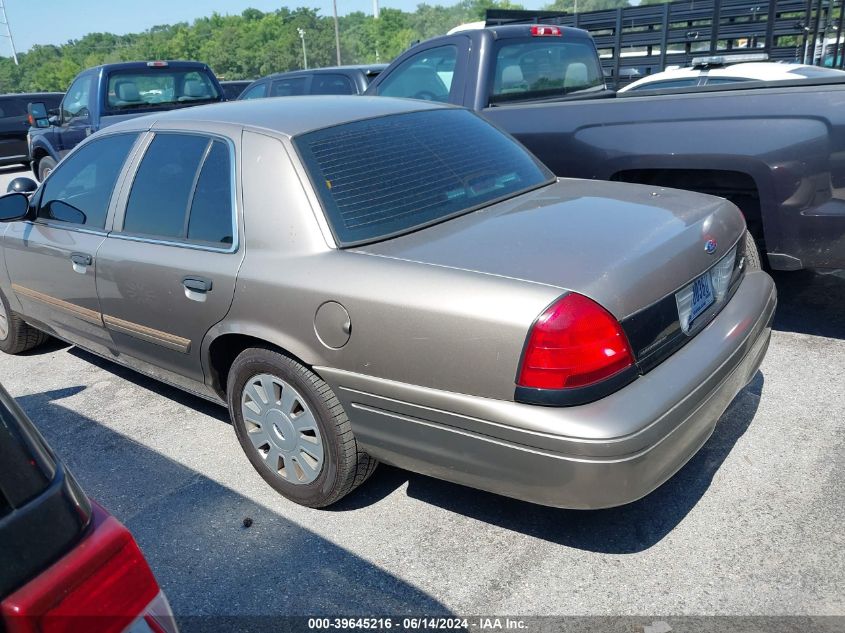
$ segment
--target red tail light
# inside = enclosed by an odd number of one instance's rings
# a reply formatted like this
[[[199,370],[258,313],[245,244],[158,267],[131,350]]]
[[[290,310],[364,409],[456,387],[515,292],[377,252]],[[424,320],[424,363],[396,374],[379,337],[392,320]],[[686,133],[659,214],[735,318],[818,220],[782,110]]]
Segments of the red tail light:
[[[631,366],[634,361],[627,339],[618,321],[600,305],[588,298],[576,293],[570,293],[548,308],[536,322],[530,333],[517,382],[519,386],[540,389],[562,389],[587,386],[609,377]]]
[[[562,32],[559,26],[538,25],[532,25],[530,29],[531,36],[540,37],[549,36],[562,37]]]
[[[33,580],[0,603],[0,613],[7,633],[61,633],[79,631],[90,633],[109,633],[122,631],[137,618],[145,615],[145,609],[159,593],[160,589],[144,557],[129,531],[113,517],[94,503],[92,531],[70,552]]]

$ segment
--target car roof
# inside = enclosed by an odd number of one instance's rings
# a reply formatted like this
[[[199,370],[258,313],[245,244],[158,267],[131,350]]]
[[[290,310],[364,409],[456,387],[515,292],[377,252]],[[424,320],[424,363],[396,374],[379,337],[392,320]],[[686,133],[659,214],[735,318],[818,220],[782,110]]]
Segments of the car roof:
[[[166,127],[171,123],[183,129],[189,128],[201,131],[207,126],[215,124],[227,124],[237,128],[255,129],[283,136],[292,137],[308,132],[369,118],[441,108],[451,108],[455,106],[418,100],[350,95],[336,96],[318,95],[310,96],[282,97],[229,102],[191,107],[163,112],[118,123],[107,129],[113,131],[132,131]]]

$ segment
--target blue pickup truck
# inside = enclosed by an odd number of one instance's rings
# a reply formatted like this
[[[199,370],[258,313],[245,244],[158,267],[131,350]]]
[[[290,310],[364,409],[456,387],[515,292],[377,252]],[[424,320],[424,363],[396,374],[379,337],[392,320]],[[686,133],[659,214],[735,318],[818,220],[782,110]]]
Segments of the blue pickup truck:
[[[105,127],[123,120],[157,112],[225,100],[220,83],[206,64],[190,61],[152,61],[107,64],[85,70],[76,77],[65,95],[58,111],[51,114],[42,103],[29,104],[29,113],[34,125],[30,130],[28,141],[31,160],[30,166],[36,177],[41,181],[51,172],[62,157],[89,135]]]

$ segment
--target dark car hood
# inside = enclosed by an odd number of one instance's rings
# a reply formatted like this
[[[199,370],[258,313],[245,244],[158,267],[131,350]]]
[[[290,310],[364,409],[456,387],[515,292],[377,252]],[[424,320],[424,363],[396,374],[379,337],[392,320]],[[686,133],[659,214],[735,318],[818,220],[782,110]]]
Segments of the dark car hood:
[[[420,231],[356,249],[358,252],[508,277],[576,291],[599,302],[621,320],[677,290],[718,261],[741,236],[746,224],[735,206],[720,198],[678,190],[603,181],[559,179],[557,183]],[[710,238],[719,244],[714,254],[708,254],[703,245]]]

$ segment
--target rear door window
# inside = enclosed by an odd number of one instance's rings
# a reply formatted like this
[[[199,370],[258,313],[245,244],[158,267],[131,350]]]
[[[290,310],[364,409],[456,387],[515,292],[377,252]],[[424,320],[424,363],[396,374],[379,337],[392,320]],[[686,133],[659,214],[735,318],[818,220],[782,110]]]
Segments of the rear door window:
[[[306,94],[306,77],[294,77],[296,78],[279,79],[272,82],[269,97],[289,96],[297,96]]]
[[[27,112],[26,103],[20,99],[12,98],[0,98],[0,118],[21,117],[26,116]]]
[[[232,171],[229,147],[224,141],[199,135],[162,133],[154,138],[140,164],[131,189],[124,217],[122,232],[129,234],[171,241],[190,241],[210,245],[230,245],[233,241]]]
[[[350,80],[346,75],[337,74],[320,74],[313,75],[310,93],[317,95],[349,95],[358,93]]]
[[[39,217],[51,221],[56,220],[92,229],[104,229],[109,204],[117,178],[129,153],[137,138],[137,134],[116,134],[91,141],[61,161],[45,183],[39,206]]]
[[[215,139],[210,148],[200,171],[189,211],[187,238],[189,241],[215,245],[231,245],[233,241],[233,223],[230,155],[228,147],[224,142]]]

